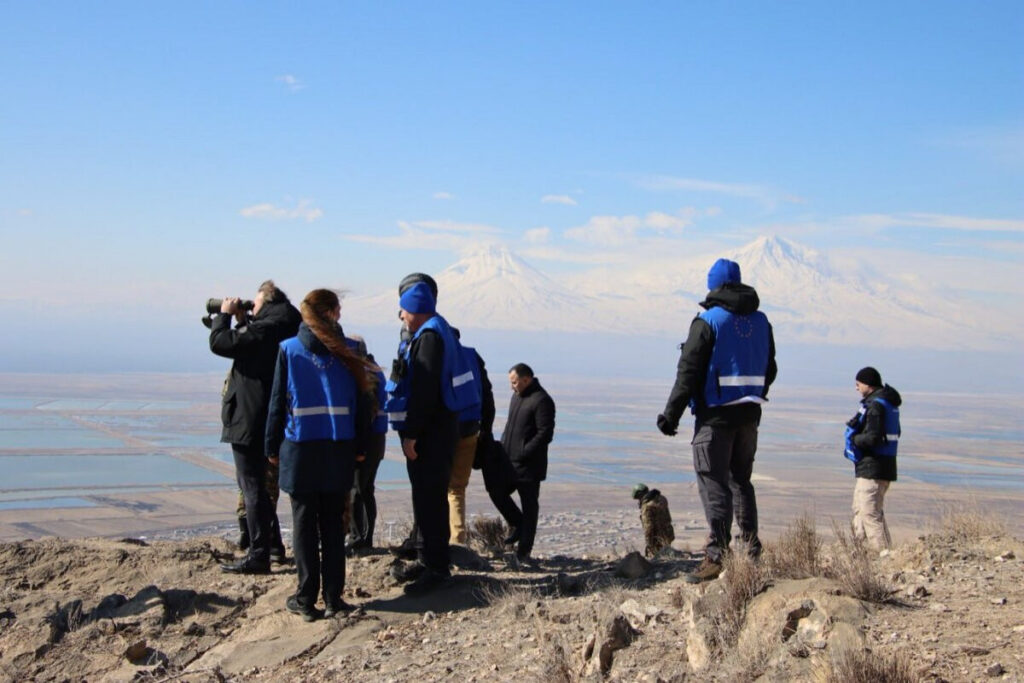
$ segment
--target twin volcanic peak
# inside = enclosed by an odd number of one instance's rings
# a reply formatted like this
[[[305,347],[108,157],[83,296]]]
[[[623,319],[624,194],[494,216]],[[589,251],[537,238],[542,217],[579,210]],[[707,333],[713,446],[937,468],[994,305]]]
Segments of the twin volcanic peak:
[[[928,344],[928,348],[992,348],[992,325],[973,330],[964,318],[979,314],[970,304],[909,289],[899,278],[852,266],[839,267],[823,253],[790,240],[774,236],[762,236],[732,252],[690,255],[676,259],[597,266],[586,272],[560,276],[546,273],[503,245],[487,245],[465,253],[460,260],[435,275],[440,291],[438,309],[450,320],[466,329],[621,333],[677,336],[684,334],[706,293],[706,273],[713,260],[723,256],[740,263],[744,281],[757,289],[763,310],[771,317],[778,339],[806,343],[906,347]],[[346,319],[358,324],[385,325],[392,321],[397,297],[392,289],[373,296],[353,296],[345,300]]]

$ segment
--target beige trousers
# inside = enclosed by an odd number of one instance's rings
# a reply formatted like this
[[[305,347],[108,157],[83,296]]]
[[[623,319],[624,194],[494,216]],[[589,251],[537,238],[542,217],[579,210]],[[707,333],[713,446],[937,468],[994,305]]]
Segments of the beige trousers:
[[[871,546],[879,550],[891,547],[891,537],[885,518],[883,507],[885,495],[891,482],[884,480],[876,480],[861,478],[856,478],[853,500],[853,530],[856,535],[866,539]]]
[[[466,545],[467,535],[465,522],[466,514],[465,506],[466,490],[471,475],[475,454],[478,434],[458,439],[451,471],[448,493],[450,528],[450,542],[462,545]]]

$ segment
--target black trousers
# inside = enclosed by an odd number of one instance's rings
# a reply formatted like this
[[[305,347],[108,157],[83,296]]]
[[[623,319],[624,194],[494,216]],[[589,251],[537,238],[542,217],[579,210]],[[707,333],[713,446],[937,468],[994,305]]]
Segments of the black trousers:
[[[447,493],[453,457],[458,435],[455,416],[451,414],[451,420],[433,426],[431,430],[421,435],[417,440],[416,450],[418,455],[417,460],[407,460],[407,468],[412,490],[412,502],[415,522],[422,540],[422,546],[419,550],[420,558],[425,566],[440,573],[448,573],[450,532]]]
[[[734,516],[742,538],[748,545],[750,554],[756,557],[762,550],[758,535],[758,519],[755,491],[750,481],[756,452],[758,430],[755,422],[735,427],[697,425],[692,442],[694,466],[700,496],[709,528],[706,550],[707,558],[720,563],[723,552],[730,546],[732,521]]]
[[[371,437],[364,461],[356,465],[352,502],[352,522],[350,532],[350,544],[372,548],[377,514],[377,507],[375,497],[375,478],[385,452],[386,435],[373,433]]]
[[[293,547],[298,579],[297,600],[303,607],[312,607],[316,602],[322,585],[325,604],[337,604],[341,599],[345,581],[345,550],[343,520],[346,498],[351,486],[335,492],[290,493],[293,521]]]
[[[539,497],[540,481],[506,481],[504,486],[489,487],[488,492],[492,501],[509,526],[519,530],[520,539],[515,553],[521,558],[527,558],[531,554],[535,539],[539,514]],[[518,492],[522,509],[517,506],[510,495],[514,492]]]
[[[243,495],[250,541],[249,557],[261,561],[269,561],[271,526],[273,511],[266,486],[266,474],[268,463],[265,456],[263,444],[252,446],[232,443],[232,449],[238,486]]]

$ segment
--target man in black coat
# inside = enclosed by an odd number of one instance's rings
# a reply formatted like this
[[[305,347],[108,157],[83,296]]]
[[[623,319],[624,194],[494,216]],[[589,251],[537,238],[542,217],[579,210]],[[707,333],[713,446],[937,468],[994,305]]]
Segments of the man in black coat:
[[[555,423],[555,403],[534,375],[532,369],[523,362],[510,368],[509,379],[513,392],[501,442],[505,457],[511,465],[511,477],[502,490],[488,490],[492,500],[513,531],[505,541],[509,544],[518,543],[516,554],[519,561],[528,561],[532,552],[538,520],[540,483],[546,478],[548,459],[547,448],[553,438]],[[516,506],[511,497],[513,491],[518,491],[522,509]]]
[[[664,410],[657,418],[657,427],[665,435],[674,436],[685,409],[689,406],[696,417],[691,449],[698,488],[709,528],[704,561],[686,580],[693,583],[714,579],[721,573],[723,557],[731,543],[731,528],[734,516],[749,554],[755,557],[761,552],[755,491],[751,482],[762,404],[767,401],[767,393],[777,374],[773,333],[766,316],[759,310],[759,297],[753,288],[742,283],[739,264],[720,258],[708,272],[708,295],[701,305],[705,310],[692,321],[687,339],[682,346],[675,382]]]
[[[251,318],[246,316],[238,298],[223,298],[220,314],[212,318],[209,343],[212,353],[234,360],[224,387],[222,402],[222,442],[231,444],[239,487],[244,497],[250,541],[248,555],[237,563],[222,565],[222,570],[234,573],[268,573],[270,564],[271,527],[276,514],[271,505],[265,484],[267,465],[264,447],[265,430],[279,342],[296,335],[301,318],[299,312],[271,279],[260,285],[254,301]],[[232,329],[231,322],[233,316],[238,324]]]

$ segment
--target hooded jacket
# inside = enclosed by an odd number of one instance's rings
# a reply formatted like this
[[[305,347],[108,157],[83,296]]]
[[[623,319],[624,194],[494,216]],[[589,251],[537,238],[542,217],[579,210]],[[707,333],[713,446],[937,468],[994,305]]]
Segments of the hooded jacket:
[[[264,443],[268,404],[273,381],[279,343],[296,335],[301,319],[300,312],[281,294],[281,300],[265,303],[256,316],[233,329],[231,325],[232,315],[217,315],[212,318],[209,342],[213,354],[234,360],[222,393],[222,442],[259,447]]]
[[[715,346],[715,334],[710,324],[698,315],[691,324],[687,339],[682,346],[674,385],[663,413],[669,425],[675,428],[692,399],[697,425],[726,426],[733,427],[744,424],[760,422],[761,408],[758,403],[742,403],[708,407],[703,399],[709,368]],[[737,283],[730,283],[709,292],[705,300],[700,305],[707,310],[720,307],[736,315],[747,315],[759,310],[759,297],[752,287]],[[768,343],[768,362],[765,375],[763,396],[767,396],[768,388],[776,378],[777,370],[773,333],[770,323],[767,327]]]
[[[857,478],[891,481],[897,480],[897,456],[874,455],[873,449],[885,442],[886,434],[885,407],[874,399],[881,398],[897,409],[901,406],[902,399],[898,391],[888,385],[877,389],[862,400],[865,411],[861,430],[852,437],[854,445],[863,452],[863,457],[855,466],[855,474]],[[858,419],[860,415],[856,415],[851,422]]]

